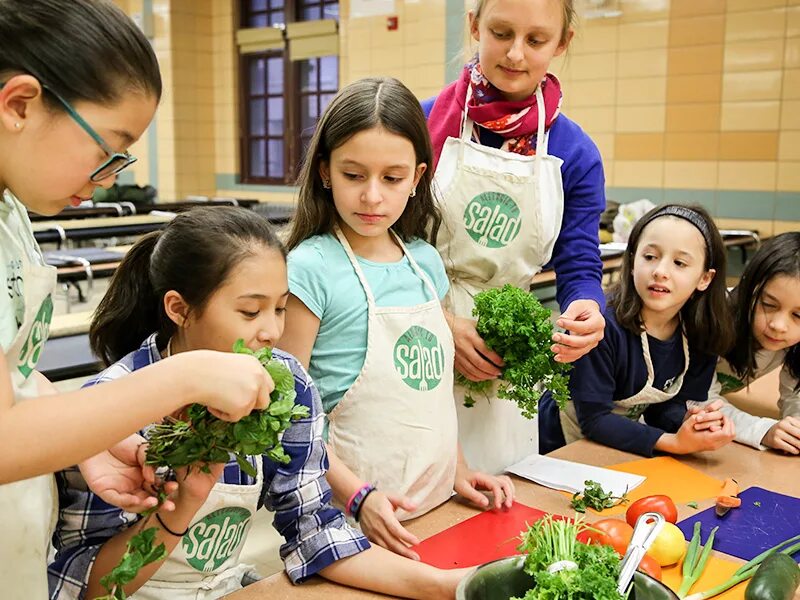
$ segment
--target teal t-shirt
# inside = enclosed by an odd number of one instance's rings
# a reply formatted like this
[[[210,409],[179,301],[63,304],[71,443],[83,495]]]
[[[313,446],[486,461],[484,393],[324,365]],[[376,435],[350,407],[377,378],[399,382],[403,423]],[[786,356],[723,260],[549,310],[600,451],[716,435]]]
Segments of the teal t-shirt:
[[[331,233],[308,238],[288,254],[288,275],[290,292],[303,302],[308,309],[320,319],[319,331],[311,353],[309,373],[319,389],[325,414],[330,413],[353,383],[363,367],[367,343],[368,315],[367,298],[354,270],[340,242]],[[391,263],[377,263],[357,257],[374,296],[377,306],[411,306],[431,301],[430,292],[405,256],[400,261]],[[422,270],[428,277],[442,300],[450,287],[442,260],[434,247],[420,239],[406,244],[408,250]]]

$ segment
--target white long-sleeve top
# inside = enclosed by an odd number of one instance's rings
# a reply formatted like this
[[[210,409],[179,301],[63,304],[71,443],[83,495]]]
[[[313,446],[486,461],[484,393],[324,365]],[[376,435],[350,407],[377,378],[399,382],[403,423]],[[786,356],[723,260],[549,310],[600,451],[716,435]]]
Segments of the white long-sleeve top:
[[[726,417],[732,420],[736,431],[735,441],[763,450],[768,448],[761,443],[768,430],[778,421],[771,418],[753,415],[730,404],[722,395],[742,390],[751,382],[742,381],[732,370],[726,360],[720,359],[717,368],[717,375],[712,381],[706,402],[686,402],[691,407],[702,407],[717,399],[721,399],[725,403],[721,411]],[[797,390],[798,379],[792,376],[785,364],[786,350],[776,351],[758,350],[755,357],[756,367],[752,381],[780,368],[778,406],[781,418],[789,416],[800,417],[800,394]]]

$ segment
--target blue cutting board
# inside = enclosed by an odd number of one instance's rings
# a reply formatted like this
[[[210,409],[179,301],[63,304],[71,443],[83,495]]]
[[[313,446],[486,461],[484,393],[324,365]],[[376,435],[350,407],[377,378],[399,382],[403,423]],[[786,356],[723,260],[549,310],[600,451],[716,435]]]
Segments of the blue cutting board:
[[[692,516],[678,523],[679,527],[688,541],[692,538],[694,523],[698,520],[702,522],[702,539],[704,543],[713,526],[719,526],[714,543],[715,550],[746,560],[750,560],[762,552],[793,536],[800,535],[800,498],[780,494],[758,487],[751,487],[739,494],[743,504],[738,508],[731,509],[725,517],[718,517],[713,507]],[[792,555],[796,560],[800,559],[800,551]]]

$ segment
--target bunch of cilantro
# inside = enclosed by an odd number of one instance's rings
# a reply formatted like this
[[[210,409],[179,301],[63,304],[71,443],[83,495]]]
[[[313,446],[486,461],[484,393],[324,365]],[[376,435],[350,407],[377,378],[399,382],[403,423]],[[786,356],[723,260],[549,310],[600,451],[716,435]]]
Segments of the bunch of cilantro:
[[[586,527],[581,519],[569,520],[556,520],[548,516],[531,526],[523,537],[523,542],[519,549],[527,554],[524,569],[535,581],[535,586],[527,592],[523,598],[515,598],[511,600],[624,600],[624,596],[617,591],[617,581],[620,570],[621,561],[615,550],[610,546],[583,543],[576,540],[576,536]],[[547,568],[563,561],[570,563],[570,567],[550,573]]]
[[[280,442],[281,436],[294,420],[308,416],[308,407],[295,404],[294,378],[289,368],[281,361],[273,358],[271,348],[264,348],[256,352],[249,350],[241,339],[233,347],[234,352],[253,355],[258,359],[270,375],[275,385],[269,406],[263,410],[255,410],[235,423],[220,420],[208,411],[205,406],[195,404],[188,408],[183,419],[168,417],[161,423],[149,429],[147,435],[146,463],[153,466],[175,468],[198,464],[207,472],[209,463],[228,462],[230,455],[234,455],[241,469],[254,477],[257,473],[246,459],[248,455],[266,455],[273,461],[284,464],[290,461]],[[108,594],[95,600],[125,600],[124,586],[133,580],[141,568],[167,556],[164,543],[154,547],[156,528],[143,529],[150,517],[164,501],[165,495],[160,493],[158,506],[143,513],[142,530],[129,540],[126,551],[117,566],[100,580]]]
[[[551,350],[553,329],[549,309],[543,307],[534,295],[508,283],[503,288],[486,290],[475,295],[473,314],[478,319],[476,328],[488,347],[501,356],[505,364],[498,393],[499,397],[515,401],[524,417],[532,419],[536,414],[541,391],[537,384],[541,384],[551,392],[559,407],[563,408],[569,398],[568,375],[571,365],[556,362]],[[459,375],[458,382],[472,392],[486,393],[493,382],[471,382]],[[465,399],[465,406],[472,406],[476,399],[469,393]]]

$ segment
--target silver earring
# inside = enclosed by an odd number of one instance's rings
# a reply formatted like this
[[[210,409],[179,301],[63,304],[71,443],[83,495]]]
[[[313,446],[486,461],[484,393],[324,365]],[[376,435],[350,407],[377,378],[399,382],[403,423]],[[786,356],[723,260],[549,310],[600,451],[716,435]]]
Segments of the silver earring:
[[[330,190],[331,188],[331,184],[330,180],[326,179],[323,179],[322,184],[323,188],[327,190]]]
[[[409,197],[415,197],[416,193],[416,187],[413,187],[410,194],[409,193]]]

